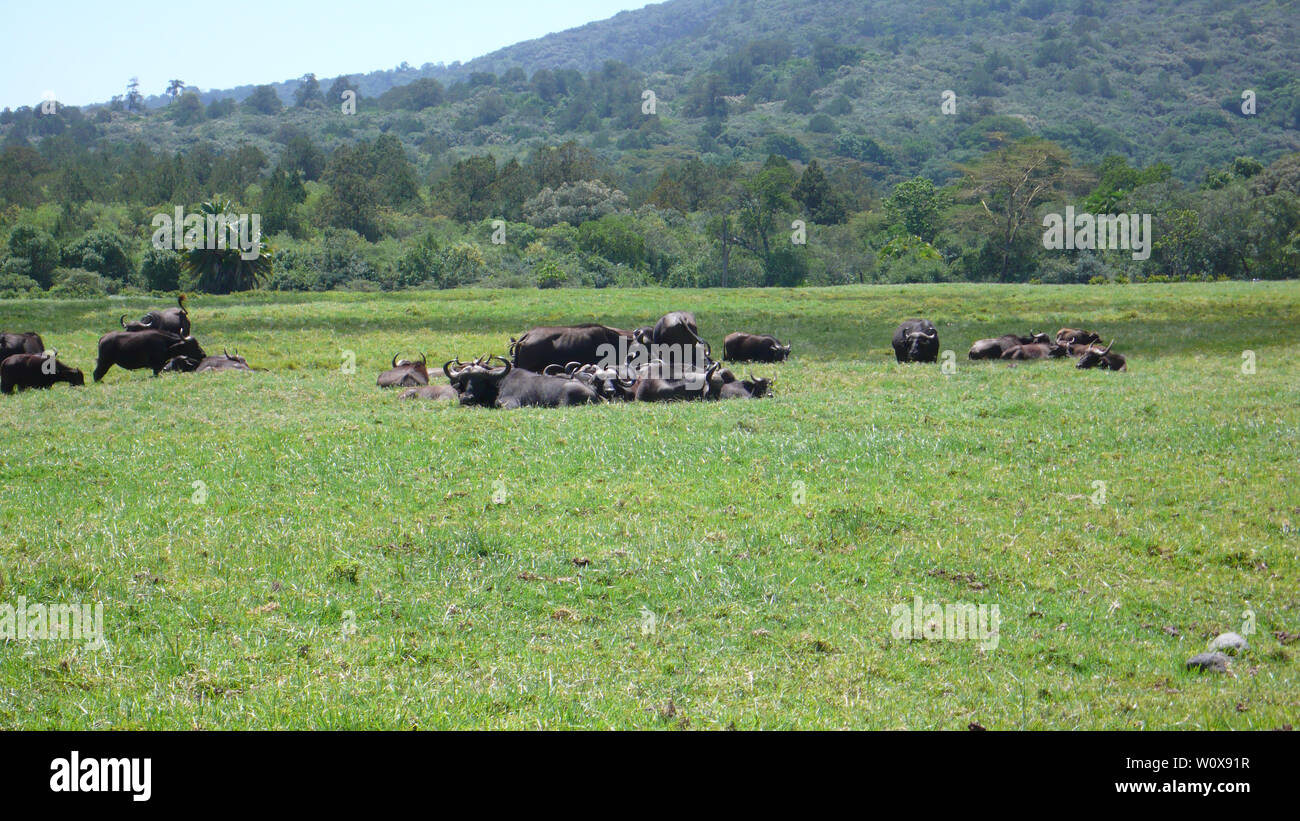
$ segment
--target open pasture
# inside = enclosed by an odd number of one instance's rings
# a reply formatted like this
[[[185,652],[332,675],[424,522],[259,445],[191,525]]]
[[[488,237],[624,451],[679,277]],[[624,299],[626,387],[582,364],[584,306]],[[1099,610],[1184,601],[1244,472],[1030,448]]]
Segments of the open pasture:
[[[113,369],[102,383],[0,396],[0,602],[103,603],[106,648],[73,641],[0,642],[0,728],[966,728],[1276,728],[1300,719],[1300,566],[1300,287],[1280,282],[1081,287],[957,285],[741,290],[529,290],[190,296],[192,330],[210,354],[234,349],[265,372],[150,376]],[[674,309],[693,310],[716,352],[728,331],[771,332],[794,346],[790,361],[751,369],[777,378],[772,398],[750,402],[622,404],[506,412],[399,400],[373,383],[394,354],[442,360],[505,352],[509,337],[533,325],[599,321],[631,329]],[[162,299],[0,302],[0,331],[34,331],[90,379],[97,337]],[[1129,358],[1129,372],[1077,371],[1071,361],[967,362],[966,349],[978,337],[1092,327]],[[890,609],[924,603],[998,606],[997,642],[896,638]],[[896,324],[914,315],[932,319],[957,368],[895,364],[888,342]],[[1186,672],[1185,661],[1227,630],[1248,633],[1250,648],[1225,675]]]

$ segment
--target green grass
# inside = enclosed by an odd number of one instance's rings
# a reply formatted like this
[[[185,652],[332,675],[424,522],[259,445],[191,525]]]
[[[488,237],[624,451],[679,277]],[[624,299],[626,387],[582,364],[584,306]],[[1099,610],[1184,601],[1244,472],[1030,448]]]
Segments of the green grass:
[[[236,347],[266,373],[152,377],[113,370],[102,384],[0,397],[0,602],[104,602],[107,651],[64,640],[0,644],[0,727],[15,728],[655,728],[966,728],[1274,728],[1300,719],[1296,649],[1273,632],[1300,633],[1300,468],[1300,287],[1287,282],[1105,287],[929,286],[747,291],[520,291],[193,297],[194,331],[210,351]],[[599,319],[630,328],[673,308],[694,309],[715,348],[728,330],[772,331],[796,346],[792,362],[753,370],[778,377],[772,400],[495,411],[399,402],[373,382],[394,352],[428,352],[431,361],[501,351],[509,336],[533,324]],[[1077,371],[1069,360],[1018,365],[966,361],[965,348],[977,337],[1065,325],[1096,327],[1130,358],[1130,373]],[[0,303],[0,329],[40,331],[63,359],[90,373],[97,336],[157,300]],[[893,639],[888,610],[917,596],[934,603],[998,604],[1000,644]],[[887,344],[894,324],[915,314],[933,318],[958,370],[894,364]],[[1231,676],[1188,674],[1182,664],[1218,632],[1242,629],[1242,611],[1253,611],[1257,630]],[[1257,373],[1240,373],[1244,349],[1256,351]],[[357,374],[340,372],[344,350],[356,352]],[[655,632],[642,633],[642,608],[655,614]],[[1106,482],[1105,505],[1093,504],[1094,481]],[[206,483],[207,501],[193,504],[194,482]]]

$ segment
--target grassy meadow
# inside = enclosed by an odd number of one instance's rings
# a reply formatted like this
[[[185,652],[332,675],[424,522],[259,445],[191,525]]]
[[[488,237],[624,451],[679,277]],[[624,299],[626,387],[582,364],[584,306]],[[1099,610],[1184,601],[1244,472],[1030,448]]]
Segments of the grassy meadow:
[[[466,291],[192,296],[193,331],[210,353],[236,349],[265,372],[162,376],[113,369],[103,383],[0,398],[0,603],[103,603],[107,648],[71,641],[0,641],[0,728],[744,728],[1128,728],[1272,729],[1300,720],[1300,487],[1300,285],[1283,282],[1104,286],[945,285],[743,290]],[[772,332],[795,346],[791,361],[752,369],[777,378],[772,398],[755,402],[634,404],[507,412],[400,401],[373,383],[394,352],[442,360],[504,351],[509,337],[532,325],[594,321],[633,328],[671,309],[692,309],[717,352],[727,331]],[[36,331],[89,381],[98,336],[168,299],[0,302],[0,330]],[[1069,326],[1096,328],[1130,359],[1128,373],[1076,370],[1071,359],[1016,365],[965,359],[975,338]],[[999,643],[894,638],[890,608],[924,602],[998,605]],[[895,364],[888,340],[898,321],[915,315],[933,319],[957,369]],[[1254,630],[1229,675],[1188,673],[1183,664],[1220,632]],[[1244,350],[1254,351],[1255,373],[1243,373]]]

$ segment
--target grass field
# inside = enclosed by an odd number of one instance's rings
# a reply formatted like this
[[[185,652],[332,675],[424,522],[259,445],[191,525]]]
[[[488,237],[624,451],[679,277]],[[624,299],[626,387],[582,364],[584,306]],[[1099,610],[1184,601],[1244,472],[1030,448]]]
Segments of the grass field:
[[[1300,285],[1284,282],[1084,287],[957,285],[737,291],[519,291],[192,297],[193,330],[210,353],[236,348],[265,373],[150,376],[114,369],[102,384],[0,397],[0,602],[103,603],[107,648],[69,641],[0,642],[0,728],[967,728],[1277,728],[1300,720],[1300,565]],[[757,402],[616,405],[506,412],[401,402],[373,382],[393,354],[427,352],[431,361],[504,351],[508,337],[531,325],[597,320],[632,328],[674,308],[694,310],[715,350],[728,330],[771,331],[795,346],[791,362],[753,369],[777,377],[774,398]],[[0,303],[0,330],[36,330],[89,380],[97,336],[164,299]],[[1129,358],[1130,372],[1077,371],[1069,359],[1011,367],[964,358],[975,338],[1067,326],[1096,328]],[[998,643],[894,638],[890,610],[920,597],[927,603],[998,605]],[[894,364],[888,339],[899,319],[929,316],[958,368]],[[1227,675],[1188,673],[1183,663],[1217,633],[1245,628],[1252,646]],[[1256,373],[1242,373],[1244,350],[1255,351]],[[355,375],[340,368],[355,353]]]

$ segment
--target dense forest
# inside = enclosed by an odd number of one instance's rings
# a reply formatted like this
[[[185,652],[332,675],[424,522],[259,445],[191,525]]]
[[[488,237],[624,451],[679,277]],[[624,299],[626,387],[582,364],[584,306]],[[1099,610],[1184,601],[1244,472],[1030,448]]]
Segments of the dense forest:
[[[149,97],[131,80],[111,102],[80,108],[48,100],[0,113],[0,295],[92,295],[140,290],[349,289],[443,288],[470,284],[512,287],[817,285],[955,280],[1071,283],[1295,276],[1300,260],[1300,16],[1294,2],[969,0],[930,3],[770,0],[674,0],[453,65],[406,66],[359,77],[316,78],[225,91],[190,88],[179,78]],[[1043,217],[1070,208],[1083,213],[1151,215],[1150,252],[1044,248]],[[261,223],[262,253],[252,260],[230,250],[157,248],[157,216],[185,213],[251,215]]]

